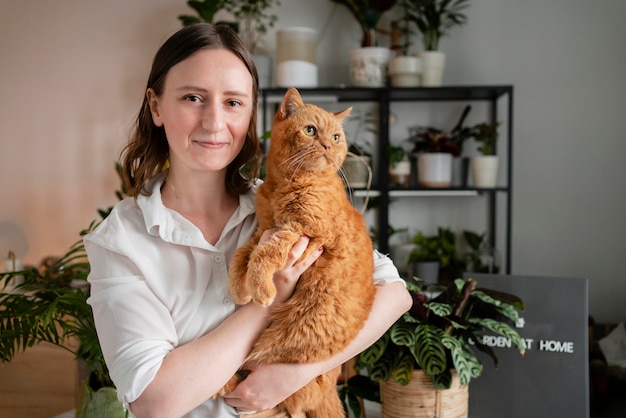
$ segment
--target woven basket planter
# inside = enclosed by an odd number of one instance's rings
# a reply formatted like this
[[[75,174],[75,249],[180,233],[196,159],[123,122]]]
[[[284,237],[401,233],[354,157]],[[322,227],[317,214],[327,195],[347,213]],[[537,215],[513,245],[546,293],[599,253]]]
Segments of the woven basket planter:
[[[450,389],[444,390],[435,389],[429,377],[424,374],[422,370],[414,370],[412,380],[406,385],[399,384],[392,379],[387,382],[381,382],[381,418],[468,418],[468,403],[469,399],[468,386],[461,386],[456,372],[452,372],[453,379]]]

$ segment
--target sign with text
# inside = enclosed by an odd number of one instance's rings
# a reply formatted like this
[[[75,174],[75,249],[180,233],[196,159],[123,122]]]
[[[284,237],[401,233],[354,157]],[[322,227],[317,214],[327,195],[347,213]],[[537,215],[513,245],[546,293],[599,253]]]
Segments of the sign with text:
[[[523,358],[507,338],[485,335],[482,342],[492,347],[499,361],[499,365],[496,369],[491,358],[480,352],[479,357],[484,366],[483,374],[469,385],[470,399],[469,418],[521,418],[534,417],[557,418],[589,418],[588,319],[588,284],[586,279],[500,275],[465,273],[464,277],[472,277],[478,281],[478,286],[514,294],[523,300],[525,307],[515,328],[525,342],[526,352]]]

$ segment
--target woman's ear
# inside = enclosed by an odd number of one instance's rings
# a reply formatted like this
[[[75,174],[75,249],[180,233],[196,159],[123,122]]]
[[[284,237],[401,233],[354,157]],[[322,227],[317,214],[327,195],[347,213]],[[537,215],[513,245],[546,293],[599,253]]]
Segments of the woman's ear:
[[[146,93],[146,96],[148,104],[149,105],[153,121],[156,126],[163,126],[163,122],[160,116],[159,109],[159,103],[158,98],[156,94],[153,89],[149,88]]]

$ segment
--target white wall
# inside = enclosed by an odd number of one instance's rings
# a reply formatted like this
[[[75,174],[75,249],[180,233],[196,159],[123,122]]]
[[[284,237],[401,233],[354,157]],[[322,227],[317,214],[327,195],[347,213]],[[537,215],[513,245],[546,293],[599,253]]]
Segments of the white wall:
[[[443,40],[440,48],[448,54],[445,84],[513,84],[515,88],[513,215],[513,274],[588,277],[591,313],[600,321],[618,321],[626,319],[626,281],[622,257],[626,256],[625,177],[626,135],[623,130],[626,63],[626,24],[626,1],[610,0],[591,2],[583,0],[475,0],[467,11],[468,23]],[[165,38],[180,26],[177,15],[190,12],[184,0],[53,0],[0,0],[0,255],[4,256],[10,246],[19,251],[25,262],[35,264],[44,256],[62,254],[78,237],[78,232],[98,217],[96,209],[114,204],[118,179],[112,170],[139,106],[153,54]],[[278,27],[302,25],[323,29],[319,44],[320,84],[348,83],[346,52],[359,44],[359,31],[347,11],[328,0],[281,0]],[[270,52],[274,45],[273,30],[267,38]]]

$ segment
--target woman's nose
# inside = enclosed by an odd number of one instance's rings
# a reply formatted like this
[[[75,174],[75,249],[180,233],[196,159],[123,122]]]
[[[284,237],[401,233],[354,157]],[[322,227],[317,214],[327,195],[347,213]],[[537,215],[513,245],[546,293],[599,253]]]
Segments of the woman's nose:
[[[206,107],[203,113],[202,120],[202,127],[208,131],[213,132],[219,131],[225,127],[226,123],[225,114],[219,106],[210,105]]]

